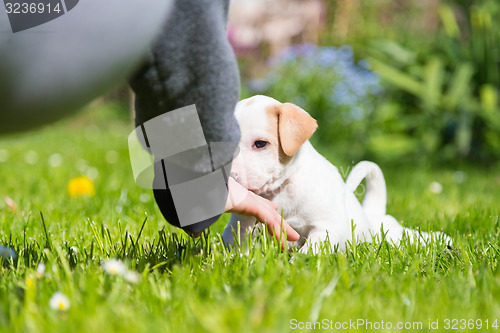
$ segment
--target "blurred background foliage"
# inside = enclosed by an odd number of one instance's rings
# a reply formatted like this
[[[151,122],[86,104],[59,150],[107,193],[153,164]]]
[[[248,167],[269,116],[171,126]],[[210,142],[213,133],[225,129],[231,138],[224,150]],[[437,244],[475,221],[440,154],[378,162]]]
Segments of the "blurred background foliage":
[[[382,0],[372,1],[350,0],[233,0],[228,31],[230,40],[239,59],[242,76],[242,98],[255,94],[266,94],[279,100],[296,103],[312,114],[319,122],[319,129],[312,142],[342,159],[358,160],[364,158],[390,162],[453,164],[458,162],[495,163],[500,155],[500,123],[498,98],[500,83],[500,2],[496,0]]]
[[[334,157],[338,161],[356,161],[364,159],[400,164],[429,163],[440,165],[451,165],[463,163],[490,165],[497,163],[500,156],[500,1],[495,0],[231,0],[228,30],[228,37],[238,58],[241,75],[241,99],[257,94],[265,94],[284,102],[293,102],[308,111],[318,120],[319,128],[311,141],[324,153]],[[102,99],[128,103],[128,90],[123,88]]]

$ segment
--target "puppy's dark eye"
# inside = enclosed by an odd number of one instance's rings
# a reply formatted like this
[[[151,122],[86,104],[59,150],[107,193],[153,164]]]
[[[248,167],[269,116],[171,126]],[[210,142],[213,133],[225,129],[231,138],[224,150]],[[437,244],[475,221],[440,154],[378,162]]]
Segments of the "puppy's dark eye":
[[[253,147],[259,149],[263,148],[269,143],[266,141],[260,140],[256,140],[258,141],[255,141]]]

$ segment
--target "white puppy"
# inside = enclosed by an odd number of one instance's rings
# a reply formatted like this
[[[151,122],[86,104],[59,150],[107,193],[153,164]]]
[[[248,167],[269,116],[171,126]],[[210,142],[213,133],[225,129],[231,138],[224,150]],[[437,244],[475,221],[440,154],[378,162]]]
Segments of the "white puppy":
[[[241,137],[238,153],[232,164],[231,175],[247,189],[276,203],[288,224],[296,230],[302,237],[296,244],[306,252],[310,245],[315,253],[318,249],[317,244],[327,240],[343,249],[348,241],[352,241],[353,237],[351,221],[355,225],[354,236],[357,241],[372,241],[372,235],[380,235],[382,227],[388,242],[399,243],[405,233],[413,240],[424,241],[432,237],[428,234],[404,228],[391,216],[386,214],[386,189],[384,177],[379,167],[374,163],[365,161],[355,165],[345,184],[337,169],[313,148],[308,140],[317,128],[317,123],[308,113],[294,104],[282,103],[267,96],[255,96],[237,103],[235,114],[241,128]],[[254,217],[232,214],[231,219],[223,234],[224,241],[231,244],[240,224],[240,237],[244,238],[257,222]],[[361,181],[366,178],[366,192],[362,205],[357,199],[354,193]],[[447,236],[436,233],[434,237],[450,242]]]

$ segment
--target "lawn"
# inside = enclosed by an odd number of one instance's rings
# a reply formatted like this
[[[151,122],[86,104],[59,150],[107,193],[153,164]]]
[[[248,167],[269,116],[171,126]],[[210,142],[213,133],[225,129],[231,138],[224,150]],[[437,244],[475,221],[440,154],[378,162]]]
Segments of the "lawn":
[[[137,187],[132,178],[127,149],[127,137],[133,128],[123,108],[107,104],[98,104],[79,116],[36,132],[0,138],[0,244],[16,251],[16,261],[3,250],[0,281],[0,330],[8,332],[204,332],[284,332],[319,322],[324,330],[344,327],[343,331],[404,331],[398,325],[417,331],[444,331],[447,327],[478,331],[498,331],[500,324],[500,270],[497,263],[500,256],[499,225],[500,167],[459,166],[446,168],[382,165],[388,184],[388,211],[408,226],[425,230],[442,230],[455,240],[452,248],[437,244],[418,246],[405,243],[398,247],[384,242],[352,245],[345,252],[327,253],[316,256],[283,251],[263,233],[247,255],[226,249],[220,242],[220,235],[229,216],[224,216],[199,239],[194,240],[167,224],[156,207],[151,192]],[[70,196],[67,190],[70,179],[81,176],[88,176],[95,187],[95,196]],[[102,264],[113,258],[120,259],[130,271],[139,273],[131,277],[108,273]],[[57,291],[68,297],[70,303],[61,305],[65,310],[53,309],[50,300]],[[353,165],[327,155],[343,171]],[[36,273],[39,263],[44,263],[45,271]]]

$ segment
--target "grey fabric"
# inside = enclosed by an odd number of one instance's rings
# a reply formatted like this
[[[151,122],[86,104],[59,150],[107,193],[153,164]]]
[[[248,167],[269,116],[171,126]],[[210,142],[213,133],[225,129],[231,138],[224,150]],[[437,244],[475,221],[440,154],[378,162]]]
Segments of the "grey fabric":
[[[136,126],[142,125],[147,121],[169,111],[195,104],[207,144],[217,149],[210,149],[211,160],[200,158],[193,162],[193,154],[189,154],[184,160],[180,155],[175,161],[187,174],[198,173],[206,175],[225,166],[230,168],[230,162],[239,141],[239,128],[234,115],[234,109],[239,96],[239,75],[235,57],[227,38],[226,28],[229,0],[177,0],[172,15],[166,23],[159,38],[142,69],[132,79],[130,83],[136,94]],[[168,222],[181,228],[179,216],[172,195],[170,184],[166,184],[167,188],[162,190],[157,186],[153,186],[155,199],[162,213]],[[219,218],[220,214],[202,221],[182,227],[186,231],[197,233],[207,228]],[[164,177],[162,168],[155,167],[155,182],[166,183],[168,176]],[[217,202],[225,202],[226,198],[222,194]],[[183,136],[190,136],[189,131],[176,139],[183,140]],[[176,144],[175,140],[169,140],[168,144]],[[193,211],[200,208],[192,206]]]
[[[54,20],[33,28],[16,33],[12,32],[3,4],[0,5],[0,134],[16,132],[33,128],[62,118],[127,79],[138,66],[158,34],[172,7],[173,0],[86,0],[80,2],[68,12]]]
[[[196,106],[207,143],[218,142],[230,143],[212,153],[213,167],[217,169],[227,164],[231,159],[239,140],[239,128],[234,115],[234,108],[239,96],[239,75],[235,57],[226,35],[227,13],[229,0],[180,0],[175,2],[173,13],[163,28],[161,36],[150,53],[144,66],[130,82],[136,94],[136,125],[139,126],[148,120],[166,112],[193,104]],[[211,164],[202,160],[190,166],[195,172],[212,172]]]

